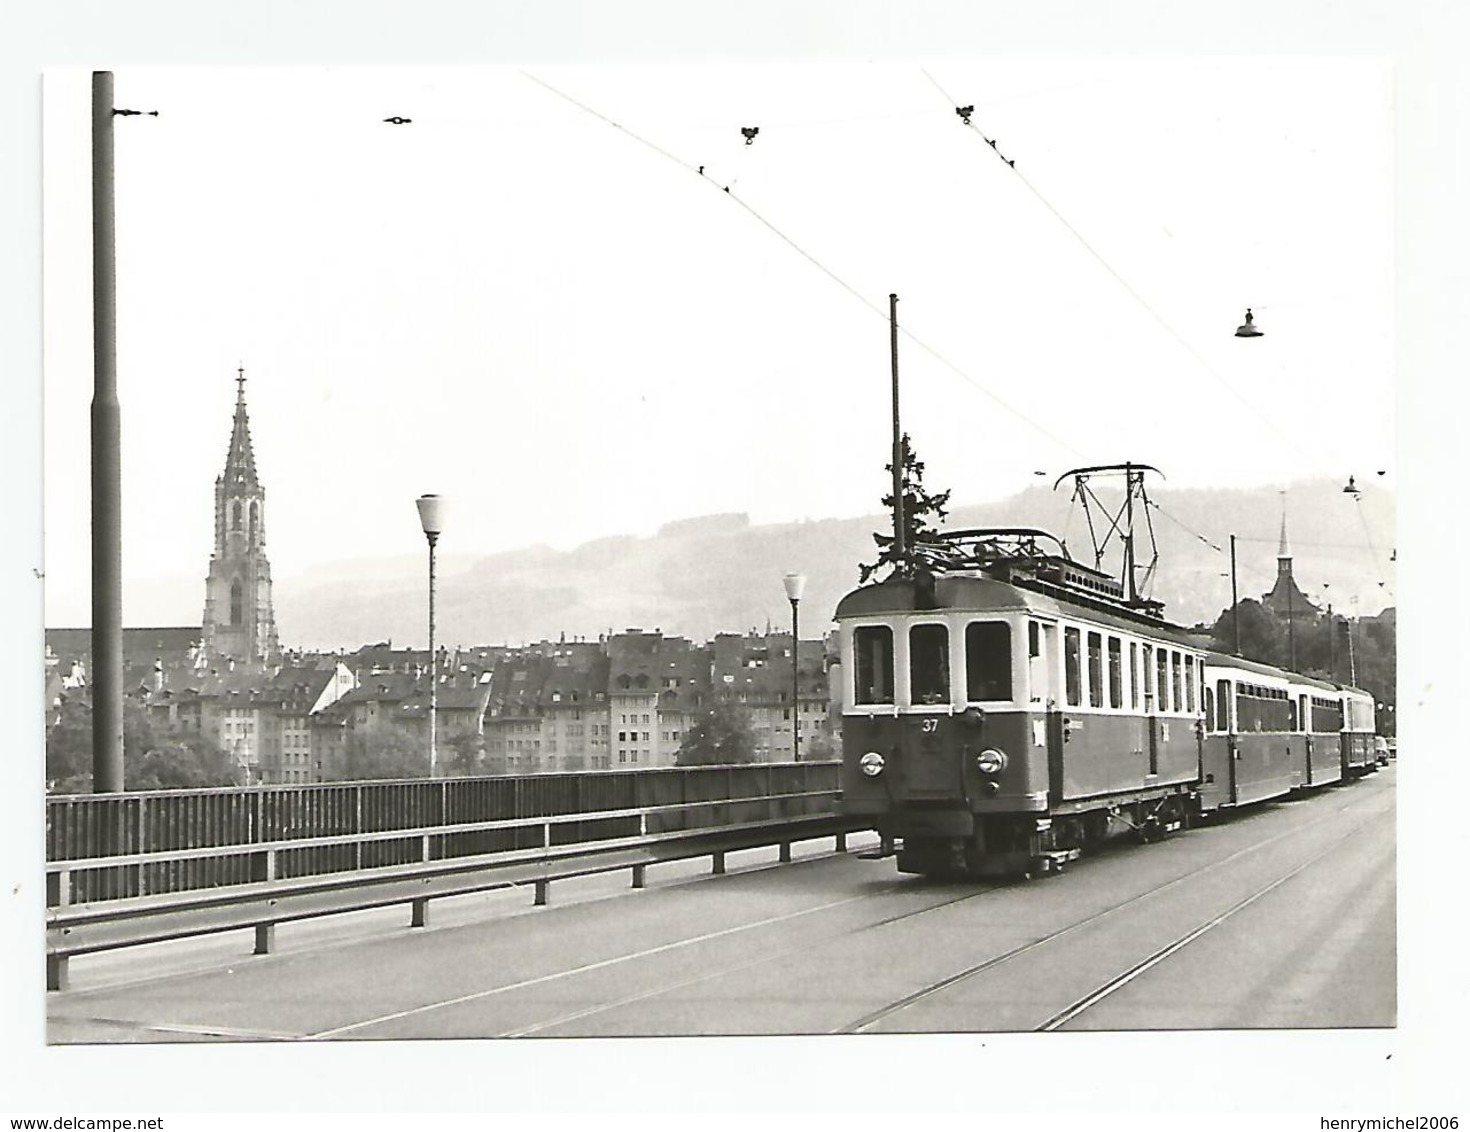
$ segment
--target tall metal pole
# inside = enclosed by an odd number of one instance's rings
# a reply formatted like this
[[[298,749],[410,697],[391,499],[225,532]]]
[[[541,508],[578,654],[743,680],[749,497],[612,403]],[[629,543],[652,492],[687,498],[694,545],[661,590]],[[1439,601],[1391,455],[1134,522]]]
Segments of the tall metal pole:
[[[1356,619],[1356,607],[1353,617],[1346,620],[1349,665],[1350,665],[1350,683],[1353,687],[1357,686],[1353,633],[1354,623]]]
[[[437,661],[435,608],[436,586],[436,547],[438,532],[427,533],[429,549],[429,645],[431,656],[431,677],[429,719],[429,777],[435,777],[437,770]]]
[[[1125,486],[1126,529],[1124,547],[1124,571],[1127,588],[1127,598],[1130,604],[1136,601],[1137,597],[1135,581],[1133,512],[1134,475],[1130,463],[1125,463]]]
[[[437,659],[435,610],[436,592],[436,544],[443,527],[445,501],[438,495],[426,494],[416,501],[422,527],[427,539],[429,551],[429,589],[428,600],[430,667],[429,728],[429,774],[432,779],[437,772]]]
[[[784,576],[783,582],[792,610],[792,702],[793,761],[799,761],[799,730],[800,726],[799,705],[799,639],[798,606],[806,581],[805,575],[791,573]]]
[[[1236,561],[1236,536],[1231,533],[1230,540],[1232,596],[1232,604],[1234,635],[1234,655],[1241,656],[1240,611],[1237,584]]]
[[[1329,633],[1330,679],[1335,682],[1336,678],[1335,620],[1330,602],[1327,605],[1327,616]]]
[[[898,295],[890,293],[890,327],[892,394],[892,481],[895,561],[901,563],[905,560],[907,553],[904,518],[904,506],[902,488],[902,452],[899,405],[898,341],[897,307]]]
[[[116,377],[116,303],[114,190],[113,73],[94,71],[92,87],[94,331],[94,395],[91,407],[92,481],[92,607],[93,791],[99,793],[120,791],[124,789],[120,448],[120,414]]]
[[[792,686],[793,761],[800,761],[799,746],[799,668],[798,599],[792,598],[790,602],[792,613],[792,635],[793,639],[792,654],[793,665]]]

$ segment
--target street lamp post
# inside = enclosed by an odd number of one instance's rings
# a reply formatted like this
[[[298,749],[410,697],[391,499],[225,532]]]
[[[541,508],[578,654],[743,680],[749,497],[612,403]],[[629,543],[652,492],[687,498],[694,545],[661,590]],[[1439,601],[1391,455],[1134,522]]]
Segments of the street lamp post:
[[[783,579],[785,590],[792,609],[792,717],[793,739],[793,761],[799,761],[799,658],[798,607],[806,582],[806,577],[798,573],[787,573]]]
[[[1359,598],[1355,595],[1350,598],[1352,613],[1347,625],[1347,636],[1350,683],[1353,687],[1357,687],[1357,682],[1353,635],[1358,615],[1358,606]]]
[[[1329,594],[1330,583],[1322,583],[1327,614],[1329,645],[1329,665],[1330,679],[1335,682],[1337,677],[1336,660],[1336,626]]]
[[[416,501],[422,527],[428,542],[429,565],[428,608],[429,648],[431,654],[429,720],[429,777],[434,777],[437,772],[437,657],[435,631],[436,544],[443,527],[444,500],[439,495],[425,494]]]
[[[1230,537],[1232,600],[1234,655],[1241,656],[1240,612],[1238,593],[1236,565],[1236,536],[1232,533]]]

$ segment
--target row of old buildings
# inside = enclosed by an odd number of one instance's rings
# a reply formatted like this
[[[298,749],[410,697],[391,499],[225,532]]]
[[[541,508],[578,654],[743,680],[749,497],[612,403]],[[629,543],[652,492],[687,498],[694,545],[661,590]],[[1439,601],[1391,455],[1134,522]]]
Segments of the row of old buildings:
[[[229,754],[251,784],[297,784],[356,777],[357,759],[396,745],[428,753],[431,668],[437,668],[435,742],[438,773],[530,774],[670,766],[702,712],[719,700],[740,705],[750,725],[759,762],[829,756],[834,747],[826,642],[800,641],[794,659],[790,633],[722,634],[705,644],[638,628],[588,641],[548,641],[521,647],[441,650],[436,667],[427,651],[370,646],[349,654],[287,654],[279,666],[199,667],[202,645],[185,630],[126,630],[127,693],[161,734],[206,736]],[[85,643],[74,630],[51,630],[47,642],[48,698],[54,709],[88,696]],[[151,662],[138,654],[153,649]]]
[[[393,746],[428,753],[432,669],[437,765],[441,772],[533,773],[669,766],[702,710],[719,699],[741,704],[752,726],[757,759],[781,760],[828,750],[831,731],[824,642],[803,640],[794,652],[790,633],[722,634],[706,644],[633,628],[598,639],[441,651],[434,665],[428,652],[373,645],[351,654],[303,654],[281,650],[273,610],[271,573],[266,547],[266,494],[253,454],[243,367],[236,374],[237,391],[225,466],[215,482],[215,522],[201,627],[125,629],[123,688],[162,734],[205,735],[229,753],[252,783],[304,783],[352,776],[355,760]],[[53,710],[87,699],[91,635],[88,629],[47,629],[48,702]]]

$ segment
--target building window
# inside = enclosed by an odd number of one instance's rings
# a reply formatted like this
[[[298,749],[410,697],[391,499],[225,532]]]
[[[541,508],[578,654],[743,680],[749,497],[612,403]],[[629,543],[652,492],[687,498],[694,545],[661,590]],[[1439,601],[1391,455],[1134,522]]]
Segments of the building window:
[[[231,582],[230,595],[230,625],[239,627],[243,622],[243,588],[239,579]]]

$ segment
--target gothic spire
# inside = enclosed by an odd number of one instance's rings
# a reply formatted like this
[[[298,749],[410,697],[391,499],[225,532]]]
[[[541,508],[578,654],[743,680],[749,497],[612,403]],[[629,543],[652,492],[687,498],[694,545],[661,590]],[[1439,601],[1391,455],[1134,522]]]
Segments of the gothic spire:
[[[1288,546],[1286,522],[1286,493],[1282,490],[1282,509],[1280,541],[1278,553],[1278,559],[1290,559],[1291,555]]]
[[[237,398],[231,439],[222,480],[227,485],[255,489],[258,485],[252,445],[250,438],[248,416],[245,399],[245,379],[242,365],[237,371]]]

